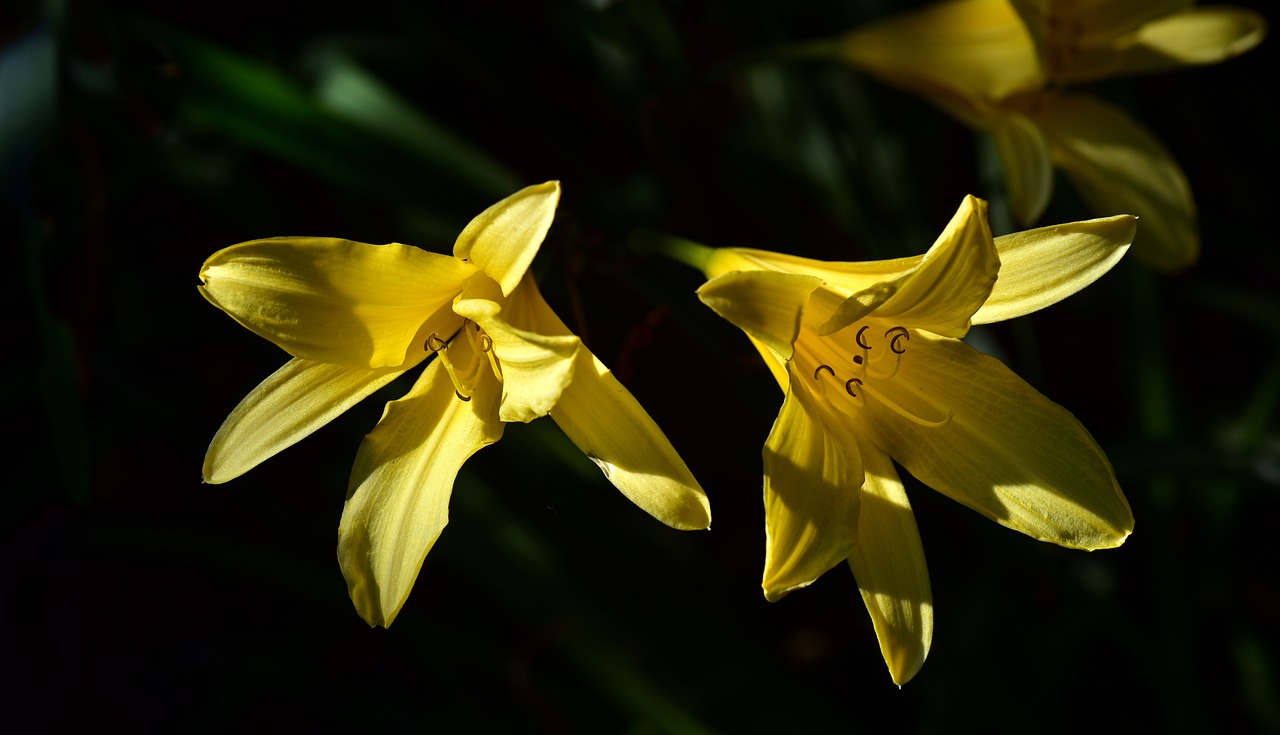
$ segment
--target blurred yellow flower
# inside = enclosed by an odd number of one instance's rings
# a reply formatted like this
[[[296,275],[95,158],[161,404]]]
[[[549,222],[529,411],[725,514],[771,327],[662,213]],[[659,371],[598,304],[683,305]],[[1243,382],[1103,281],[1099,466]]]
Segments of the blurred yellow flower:
[[[560,192],[558,181],[523,189],[479,214],[458,237],[452,258],[400,244],[373,245],[331,238],[278,238],[245,242],[214,254],[201,268],[202,295],[242,324],[294,357],[247,396],[219,429],[206,454],[203,475],[210,484],[231,480],[320,427],[407,370],[434,356],[406,396],[387,404],[383,417],[358,450],[339,530],[338,555],[354,606],[370,625],[390,625],[405,602],[425,557],[447,523],[449,499],[458,470],[472,454],[502,437],[504,422],[526,422],[548,414],[623,494],[660,521],[679,529],[706,528],[710,521],[708,500],[689,470],[642,407],[548,307],[527,270],[553,220]]]
[[[764,495],[767,539],[762,588],[770,601],[806,585],[846,559],[861,590],[893,680],[902,685],[920,669],[930,648],[933,624],[930,586],[921,541],[894,460],[928,485],[1009,528],[1070,548],[1097,549],[1121,545],[1134,527],[1131,511],[1103,452],[1074,416],[1039,393],[998,361],[960,342],[971,326],[1030,313],[1075,293],[1110,269],[1127,250],[1135,231],[1135,219],[1127,215],[1025,231],[993,240],[986,219],[986,203],[969,196],[931,249],[924,256],[866,263],[829,263],[756,250],[695,248],[701,254],[683,259],[701,266],[710,280],[698,291],[704,303],[748,334],[786,395],[764,449]]]
[[[1023,226],[1039,219],[1051,197],[1054,165],[1065,173],[1087,204],[1097,212],[1128,211],[1143,218],[1143,231],[1134,248],[1135,257],[1168,272],[1192,265],[1199,253],[1195,206],[1185,175],[1161,143],[1125,113],[1091,96],[1064,91],[1068,85],[1122,75],[1156,72],[1183,66],[1215,63],[1251,50],[1265,35],[1266,23],[1257,13],[1232,7],[1193,8],[1191,0],[954,0],[851,32],[838,42],[838,54],[849,62],[896,85],[915,91],[971,126],[991,132],[1004,172],[1011,208]]]

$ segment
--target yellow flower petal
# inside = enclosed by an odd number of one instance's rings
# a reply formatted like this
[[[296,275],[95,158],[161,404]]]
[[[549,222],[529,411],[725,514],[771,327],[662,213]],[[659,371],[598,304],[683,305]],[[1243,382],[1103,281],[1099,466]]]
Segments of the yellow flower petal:
[[[509,295],[521,280],[535,256],[553,221],[560,193],[559,181],[551,181],[539,185],[527,187],[491,206],[472,220],[458,237],[454,249],[454,256],[474,263],[500,286],[504,295]]]
[[[913,475],[935,489],[1006,526],[1038,539],[1073,548],[1094,549],[1120,546],[1133,528],[1133,516],[1104,454],[1081,424],[1067,411],[1045,398],[995,358],[981,354],[959,341],[917,333],[894,379],[876,384],[886,398],[924,397],[952,416],[941,428],[901,420],[901,415],[869,400],[867,404],[876,442]]]
[[[851,63],[896,84],[930,95],[930,88],[941,88],[968,97],[998,100],[1020,91],[1035,89],[1043,83],[1032,39],[1018,15],[1006,0],[959,0],[934,5],[923,10],[871,25],[848,34],[842,41],[841,55]]]
[[[454,258],[395,243],[379,246],[331,238],[277,238],[247,242],[221,250],[206,261],[200,273],[202,295],[243,325],[297,357],[315,361],[371,368],[394,367],[419,362],[424,355],[423,342],[433,329],[445,331],[458,322],[448,308],[466,278],[475,272],[475,267]]]
[[[1146,130],[1117,109],[1085,95],[1068,95],[1049,105],[1037,119],[1048,140],[1055,160],[1090,207],[1100,213],[1130,212],[1141,219],[1141,230],[1134,242],[1133,253],[1147,264],[1166,271],[1182,269],[1194,263],[1199,251],[1195,207],[1188,183],[1180,168],[1163,146]]]
[[[901,687],[921,669],[930,649],[933,631],[933,609],[930,583],[922,545],[909,501],[891,460],[883,451],[863,446],[862,457],[866,474],[859,511],[858,540],[848,560],[873,623],[883,656],[894,682]]]
[[[974,324],[992,323],[1028,314],[1053,304],[1081,290],[1109,271],[1126,253],[1137,229],[1137,219],[1130,215],[1118,215],[1113,217],[1051,226],[997,237],[994,243],[1000,258],[999,274],[990,296],[972,318]]]
[[[322,363],[295,358],[271,375],[239,403],[217,432],[206,453],[203,470],[205,482],[217,484],[234,479],[277,453],[299,441],[383,386],[413,365],[379,370]]]
[[[607,479],[627,498],[656,519],[671,527],[686,530],[707,528],[710,523],[709,501],[693,475],[657,425],[634,397],[613,375],[605,365],[583,346],[576,351],[569,385],[563,390],[549,414],[577,447],[601,469]],[[504,309],[504,314],[511,323],[536,333],[555,337],[572,335],[570,331],[546,303],[531,280],[518,289]]]
[[[718,314],[775,351],[785,359],[790,358],[801,324],[801,319],[810,296],[822,283],[820,277],[770,271],[733,271],[714,278],[699,288],[697,293],[701,301]]]
[[[893,295],[875,310],[875,317],[895,321],[944,335],[959,337],[968,331],[971,317],[989,296],[1000,266],[986,215],[987,205],[984,201],[968,195],[932,247],[909,276],[900,280]],[[829,334],[843,328],[855,320],[833,320],[819,330],[819,334]]]
[[[533,300],[542,301],[541,308],[549,311],[531,276],[526,274],[522,282],[505,301],[497,292],[496,284],[486,277],[480,283],[493,288],[493,293],[484,294],[484,288],[467,288],[453,310],[476,323],[464,328],[472,332],[464,337],[479,341],[481,353],[490,348],[497,359],[497,368],[502,374],[502,398],[499,416],[503,422],[528,422],[549,413],[573,378],[576,354],[582,346],[580,340],[571,334],[551,335],[540,333],[532,322],[522,322],[533,329],[521,329],[507,320],[540,308],[524,303]]]
[[[1039,128],[1025,116],[1012,110],[993,116],[990,128],[1003,171],[1009,201],[1014,217],[1024,226],[1034,223],[1043,213],[1053,192],[1053,168],[1049,148]]]
[[[762,584],[766,598],[776,602],[792,590],[806,586],[853,553],[858,527],[859,495],[863,482],[863,471],[856,439],[820,409],[807,407],[795,390],[788,393],[764,448],[765,484],[766,558]]]
[[[1210,7],[1193,9],[1153,21],[1142,26],[1135,35],[1121,62],[1123,73],[1147,73],[1185,66],[1217,63],[1244,53],[1256,46],[1266,36],[1267,24],[1261,15],[1245,9],[1230,7]]]
[[[498,420],[499,389],[486,361],[479,359],[465,342],[455,342],[448,347],[453,366],[475,390],[471,401],[460,400],[440,358],[434,359],[405,398],[389,403],[377,427],[367,436],[358,451],[339,528],[338,557],[356,610],[371,625],[390,626],[407,598],[425,558],[448,521],[448,504],[455,478],[463,463],[478,450],[500,439],[504,425]]]

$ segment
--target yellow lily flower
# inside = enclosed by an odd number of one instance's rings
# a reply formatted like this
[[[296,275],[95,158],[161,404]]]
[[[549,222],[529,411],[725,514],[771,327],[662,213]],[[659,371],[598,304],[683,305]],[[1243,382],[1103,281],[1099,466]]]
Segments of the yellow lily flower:
[[[710,523],[708,499],[677,453],[636,400],[548,307],[527,270],[553,220],[561,189],[555,181],[521,190],[478,215],[458,236],[452,257],[400,244],[373,245],[331,238],[277,238],[242,243],[217,252],[202,266],[200,293],[239,322],[284,349],[293,358],[246,397],[220,428],[207,451],[203,472],[206,483],[229,481],[303,438],[407,370],[433,357],[407,395],[387,405],[380,422],[359,447],[339,528],[338,557],[356,609],[370,625],[390,625],[404,604],[426,556],[447,523],[449,499],[458,470],[474,452],[500,439],[505,422],[526,422],[548,414],[626,497],[665,524],[680,529],[705,529]]]
[[[1121,545],[1134,527],[1131,511],[1104,453],[1072,414],[1045,398],[1001,363],[961,342],[971,324],[989,323],[1032,312],[1077,292],[1111,268],[1127,250],[1135,231],[1135,218],[1127,215],[1038,229],[993,239],[986,219],[986,203],[969,196],[931,249],[924,256],[866,263],[829,263],[756,250],[695,248],[684,260],[701,266],[710,280],[697,292],[704,303],[748,334],[786,395],[763,451],[767,542],[762,587],[771,601],[807,584],[846,559],[860,588],[893,680],[900,685],[915,676],[929,651],[933,626],[931,595],[922,544],[894,460],[926,484],[1007,527],[1067,547],[1093,550]]]
[[[1193,264],[1199,253],[1195,206],[1185,174],[1158,140],[1125,113],[1091,96],[1063,91],[1067,85],[1122,75],[1156,72],[1184,66],[1216,63],[1250,50],[1264,38],[1267,24],[1257,13],[1232,7],[1193,8],[1191,0],[954,0],[854,31],[840,40],[837,53],[847,61],[894,84],[918,92],[970,126],[990,131],[1003,167],[1012,211],[1024,226],[1039,220],[1051,196],[1054,165],[1062,170],[1088,205],[1097,212],[1128,211],[1144,218],[1144,233],[1135,246],[1135,255],[1148,264],[1170,272]]]

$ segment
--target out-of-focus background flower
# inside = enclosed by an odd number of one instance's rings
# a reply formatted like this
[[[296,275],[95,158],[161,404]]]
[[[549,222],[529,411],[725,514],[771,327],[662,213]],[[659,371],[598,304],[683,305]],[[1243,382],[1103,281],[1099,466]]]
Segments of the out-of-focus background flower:
[[[1202,220],[1202,262],[1180,276],[1160,277],[1129,261],[1082,294],[1031,317],[975,331],[970,338],[1083,420],[1110,455],[1138,522],[1122,549],[1086,554],[1042,544],[1005,530],[908,479],[933,580],[938,629],[927,665],[901,692],[891,684],[852,576],[838,570],[775,605],[758,588],[764,548],[760,450],[783,397],[746,341],[696,301],[697,272],[630,252],[632,231],[653,228],[716,246],[759,247],[838,261],[923,253],[966,193],[992,198],[996,233],[1011,231],[992,144],[920,100],[832,63],[759,61],[758,50],[831,36],[903,8],[904,3],[550,0],[538,3],[270,3],[241,11],[222,3],[116,5],[48,0],[0,6],[0,232],[10,260],[5,272],[8,479],[0,522],[10,551],[0,614],[11,681],[3,695],[7,720],[56,729],[89,719],[161,731],[204,731],[250,722],[314,732],[386,730],[604,732],[833,732],[887,724],[905,731],[1073,732],[1102,723],[1177,731],[1280,732],[1276,627],[1280,598],[1271,552],[1280,503],[1280,257],[1275,234],[1276,118],[1267,105],[1276,58],[1274,41],[1226,64],[1093,86],[1166,143],[1191,180]],[[205,303],[194,288],[202,261],[233,242],[275,235],[326,235],[446,251],[469,218],[523,184],[562,180],[563,204],[534,270],[550,303],[648,407],[707,489],[715,517],[710,533],[673,532],[624,500],[548,421],[518,426],[468,464],[455,487],[451,525],[428,557],[409,603],[390,630],[369,630],[351,607],[333,550],[354,451],[403,380],[250,474],[221,487],[200,484],[202,452],[228,411],[286,357]],[[1058,186],[1045,224],[1089,217],[1068,186]]]

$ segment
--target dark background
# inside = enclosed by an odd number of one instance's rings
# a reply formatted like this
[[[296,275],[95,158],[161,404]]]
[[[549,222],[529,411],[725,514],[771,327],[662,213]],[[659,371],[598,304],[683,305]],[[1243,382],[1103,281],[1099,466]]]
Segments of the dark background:
[[[1276,291],[1274,41],[1223,65],[1090,86],[1149,126],[1182,164],[1198,197],[1204,242],[1201,264],[1179,276],[1157,276],[1128,261],[1084,293],[1030,317],[974,331],[973,340],[1082,419],[1110,455],[1138,522],[1120,550],[1071,552],[1009,532],[907,478],[931,570],[938,627],[924,670],[901,691],[891,684],[852,576],[842,567],[775,605],[759,592],[763,547],[760,450],[783,397],[745,339],[695,300],[698,272],[629,249],[632,232],[652,228],[716,246],[757,247],[828,259],[870,259],[923,253],[967,192],[992,199],[996,232],[1009,232],[989,143],[923,102],[833,63],[750,63],[760,49],[832,36],[901,5],[886,2],[552,1],[533,3],[215,3],[122,5],[73,1],[0,4],[0,235],[11,260],[3,271],[9,472],[0,523],[10,549],[1,604],[6,720],[33,729],[122,724],[144,731],[214,731],[255,724],[308,732],[529,730],[551,732],[843,732],[887,726],[910,732],[1071,732],[1141,726],[1167,732],[1280,732],[1275,633],[1280,601],[1271,559],[1280,488],[1280,296]],[[521,186],[556,178],[565,188],[559,213],[534,268],[549,302],[646,405],[709,492],[714,530],[676,533],[631,506],[548,420],[517,426],[467,464],[454,491],[451,524],[426,561],[412,597],[390,630],[370,630],[351,608],[333,550],[354,451],[404,379],[242,478],[218,487],[200,484],[202,452],[227,413],[286,356],[208,305],[195,290],[200,263],[219,248],[252,238],[305,234],[413,244],[445,253],[470,217]],[[1063,180],[1045,223],[1090,218]]]

